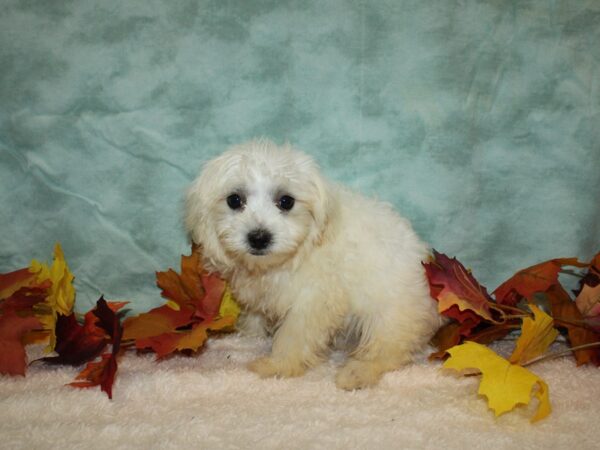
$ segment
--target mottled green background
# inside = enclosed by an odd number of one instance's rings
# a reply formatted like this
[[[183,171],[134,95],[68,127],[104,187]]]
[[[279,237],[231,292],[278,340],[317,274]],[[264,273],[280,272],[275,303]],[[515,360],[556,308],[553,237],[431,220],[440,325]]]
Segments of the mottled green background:
[[[461,258],[490,289],[517,269],[547,258],[576,255],[588,259],[600,246],[600,2],[574,0],[488,1],[200,1],[100,1],[2,0],[0,18],[0,272],[26,266],[32,257],[50,260],[54,241],[60,241],[77,279],[79,308],[87,308],[102,293],[113,299],[131,299],[135,310],[161,303],[152,272],[175,265],[188,246],[181,224],[182,193],[203,161],[233,144],[259,135],[290,142],[315,156],[328,176],[395,204],[433,247]]]

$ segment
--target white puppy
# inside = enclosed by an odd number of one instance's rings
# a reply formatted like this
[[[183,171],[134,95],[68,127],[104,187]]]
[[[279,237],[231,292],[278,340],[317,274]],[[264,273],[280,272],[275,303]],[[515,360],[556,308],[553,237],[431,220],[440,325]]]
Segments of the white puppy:
[[[186,225],[194,241],[202,245],[205,268],[218,272],[229,282],[235,296],[247,312],[245,328],[271,328],[274,332],[271,355],[254,361],[249,368],[262,376],[298,376],[322,359],[333,339],[341,335],[354,337],[356,344],[346,364],[337,372],[336,383],[339,388],[354,389],[376,384],[384,372],[395,369],[410,360],[412,355],[423,348],[439,325],[439,316],[429,293],[421,261],[428,257],[428,249],[418,238],[407,221],[394,212],[389,205],[368,199],[325,181],[312,158],[287,146],[279,147],[265,139],[234,147],[208,163],[187,193]]]

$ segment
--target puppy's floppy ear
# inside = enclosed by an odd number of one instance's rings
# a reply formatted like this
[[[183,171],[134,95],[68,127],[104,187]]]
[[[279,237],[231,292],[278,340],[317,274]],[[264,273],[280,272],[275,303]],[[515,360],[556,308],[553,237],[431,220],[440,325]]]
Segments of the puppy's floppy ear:
[[[199,244],[203,241],[202,236],[203,223],[207,220],[203,218],[203,210],[204,208],[201,196],[200,176],[198,177],[187,190],[185,200],[185,216],[184,218],[186,230],[194,243]]]
[[[214,210],[216,206],[215,202],[218,200],[218,193],[214,187],[217,186],[215,177],[216,177],[215,171],[210,169],[210,162],[203,170],[199,177],[195,179],[189,188],[186,194],[185,205],[185,227],[193,242],[202,246],[203,250],[203,255],[216,270],[223,271],[228,264],[229,259],[223,251],[216,230],[215,217]]]
[[[308,170],[309,171],[307,180],[308,188],[311,193],[312,200],[310,205],[310,209],[315,225],[316,232],[312,236],[314,242],[319,244],[327,227],[330,217],[335,206],[335,201],[332,188],[328,182],[323,178],[317,165],[311,160]]]

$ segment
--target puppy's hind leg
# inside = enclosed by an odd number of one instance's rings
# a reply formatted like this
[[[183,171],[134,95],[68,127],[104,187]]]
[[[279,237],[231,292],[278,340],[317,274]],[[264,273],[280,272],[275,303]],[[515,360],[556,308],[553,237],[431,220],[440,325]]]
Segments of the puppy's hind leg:
[[[389,322],[389,318],[379,317],[370,317],[363,324],[363,333],[360,343],[347,362],[338,372],[336,376],[336,386],[342,389],[351,390],[364,388],[376,385],[385,372],[397,369],[411,361],[413,351],[419,348],[426,339],[417,332],[417,335],[402,332],[403,327],[401,323],[394,324]],[[413,323],[411,330],[416,331]]]

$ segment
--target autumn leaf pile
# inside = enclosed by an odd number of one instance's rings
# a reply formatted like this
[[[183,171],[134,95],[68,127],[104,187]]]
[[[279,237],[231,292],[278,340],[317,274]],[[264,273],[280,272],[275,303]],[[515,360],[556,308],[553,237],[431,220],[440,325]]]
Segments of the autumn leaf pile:
[[[202,270],[198,248],[193,248],[190,256],[182,256],[181,275],[172,270],[157,273],[157,284],[166,300],[165,304],[146,313],[124,319],[122,309],[128,302],[108,302],[101,296],[94,308],[81,317],[74,313],[75,291],[73,284],[74,277],[66,264],[61,247],[57,243],[54,253],[54,261],[50,267],[34,260],[30,267],[0,275],[0,374],[25,375],[27,365],[26,344],[47,343],[46,352],[55,354],[32,362],[36,363],[84,366],[71,385],[79,388],[98,386],[112,399],[112,388],[117,371],[119,357],[128,349],[155,352],[158,360],[177,352],[189,355],[199,351],[211,331],[231,331],[239,313],[239,309],[223,280]]]
[[[543,380],[525,367],[541,360],[560,355],[548,353],[548,348],[562,334],[571,348],[564,353],[572,354],[578,365],[587,364],[600,365],[600,252],[588,263],[583,263],[574,258],[553,259],[519,271],[490,294],[458,260],[434,251],[432,259],[424,265],[429,282],[431,295],[438,303],[438,312],[449,319],[432,340],[439,350],[431,358],[447,358],[443,367],[460,371],[471,369],[470,374],[482,375],[478,393],[487,398],[488,404],[497,416],[513,409],[520,404],[528,404],[533,395],[538,399],[538,407],[531,421],[541,420],[551,412],[548,386]],[[520,332],[512,354],[506,359],[485,345],[503,338],[513,331]],[[571,296],[559,279],[560,273],[570,276],[581,277],[578,288]]]
[[[549,388],[546,382],[526,367],[538,361],[563,354],[572,354],[578,365],[587,364],[600,365],[600,253],[587,264],[572,258],[554,259],[519,271],[490,294],[458,260],[434,251],[431,260],[423,264],[429,284],[431,296],[438,302],[438,311],[448,319],[431,342],[438,348],[430,359],[446,359],[442,367],[481,377],[479,393],[486,397],[490,407],[498,416],[537,397],[538,405],[531,421],[541,420],[551,412]],[[125,351],[154,352],[158,361],[174,354],[192,355],[198,353],[211,333],[233,331],[240,310],[225,282],[217,275],[202,270],[199,248],[193,247],[190,256],[182,256],[180,274],[172,269],[156,273],[157,284],[165,301],[163,305],[136,316],[128,316],[124,308],[127,302],[106,301],[102,296],[94,308],[81,316],[74,312],[75,294],[73,279],[61,249],[57,243],[52,266],[33,260],[30,267],[0,275],[0,374],[25,375],[28,363],[80,366],[80,372],[70,385],[78,388],[98,386],[111,398],[119,359]],[[518,334],[512,354],[503,357],[486,345],[505,337]],[[45,344],[48,356],[29,362],[25,346],[34,343]],[[548,352],[549,346],[562,335],[570,346],[568,350],[557,355]],[[561,284],[560,273],[579,278],[578,289],[571,293]]]

